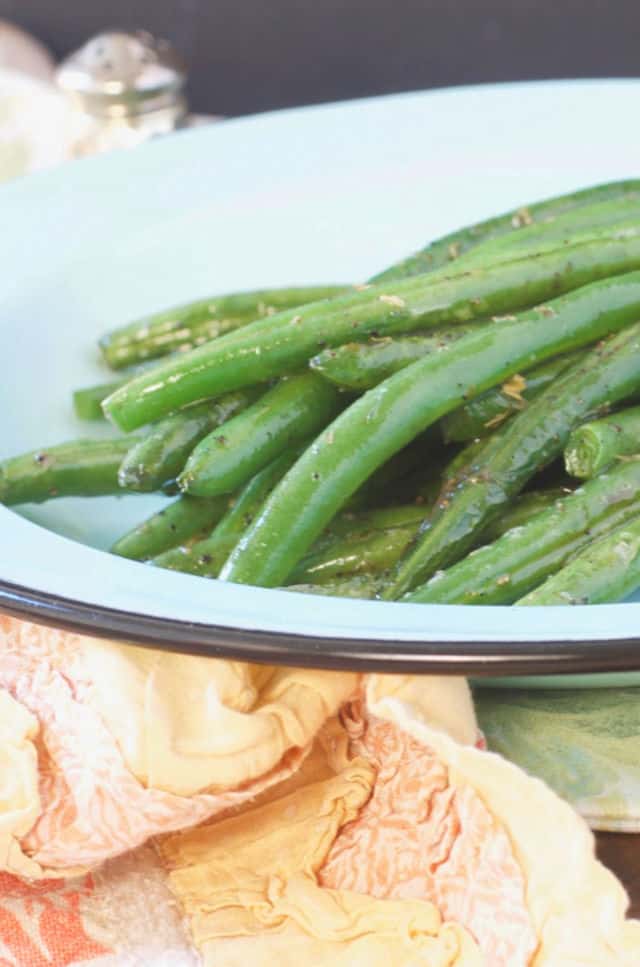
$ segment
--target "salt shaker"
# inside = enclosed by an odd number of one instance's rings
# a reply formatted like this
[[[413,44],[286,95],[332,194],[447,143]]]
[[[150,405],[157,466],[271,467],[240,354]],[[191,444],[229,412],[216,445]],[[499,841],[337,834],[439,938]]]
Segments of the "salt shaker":
[[[147,32],[110,32],[97,35],[60,64],[56,72],[56,80],[60,89],[68,95],[74,108],[72,112],[71,154],[77,157],[135,145],[150,138],[169,133],[189,123],[184,89],[187,71],[169,43],[155,38]]]

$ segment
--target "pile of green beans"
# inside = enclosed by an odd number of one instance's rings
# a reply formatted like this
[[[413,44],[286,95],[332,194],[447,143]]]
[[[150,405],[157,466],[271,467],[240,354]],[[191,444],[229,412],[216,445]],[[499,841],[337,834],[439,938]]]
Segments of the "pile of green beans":
[[[193,301],[115,328],[99,340],[99,355],[116,376],[72,393],[77,420],[109,419],[120,435],[98,441],[82,439],[0,461],[0,502],[13,506],[60,497],[146,493],[177,494],[177,499],[118,539],[111,551],[118,556],[202,577],[308,593],[428,603],[545,605],[617,601],[640,586],[640,407],[608,411],[640,399],[640,180],[601,185],[520,208],[442,237],[360,285],[322,285],[233,293]],[[578,490],[570,476],[587,481]]]

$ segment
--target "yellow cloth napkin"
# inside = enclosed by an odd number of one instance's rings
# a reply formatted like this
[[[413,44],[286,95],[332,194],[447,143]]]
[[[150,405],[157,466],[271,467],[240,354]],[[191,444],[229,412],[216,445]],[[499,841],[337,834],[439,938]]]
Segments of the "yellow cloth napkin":
[[[252,666],[222,660],[170,655],[68,634],[0,617],[0,867],[19,876],[68,875],[154,840],[167,867],[170,887],[184,908],[193,938],[205,965],[282,964],[454,967],[630,967],[640,962],[640,924],[625,920],[627,897],[618,881],[595,858],[592,834],[573,809],[548,788],[506,760],[478,748],[475,717],[467,685],[462,679],[374,676]]]

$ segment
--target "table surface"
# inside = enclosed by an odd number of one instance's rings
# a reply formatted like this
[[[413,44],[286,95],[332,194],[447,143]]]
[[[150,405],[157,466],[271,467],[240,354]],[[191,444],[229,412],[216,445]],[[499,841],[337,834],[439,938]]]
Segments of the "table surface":
[[[598,833],[596,837],[598,854],[600,860],[617,875],[625,886],[631,898],[630,916],[640,918],[640,834],[636,835],[607,833]]]

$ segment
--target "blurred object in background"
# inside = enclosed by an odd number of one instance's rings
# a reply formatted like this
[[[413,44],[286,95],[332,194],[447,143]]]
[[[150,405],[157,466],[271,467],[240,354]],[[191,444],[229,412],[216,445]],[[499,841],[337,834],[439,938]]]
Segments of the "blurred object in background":
[[[639,72],[640,3],[636,0],[391,0],[169,0],[63,0],[0,0],[0,14],[20,23],[50,45],[59,59],[82,44],[87,38],[116,24],[120,29],[133,30],[140,26],[171,41],[189,65],[189,100],[196,111],[236,115],[296,105],[450,85],[543,78],[636,76]]]
[[[183,126],[211,121],[216,118],[188,116],[185,95],[186,69],[170,44],[142,31],[131,33],[112,31],[95,36],[63,61],[56,70],[53,58],[38,41],[6,22],[0,20],[0,182],[68,159],[134,146],[148,139],[170,133]]]
[[[0,20],[0,182],[62,161],[68,156],[68,107],[52,85],[54,60],[38,41],[7,23]]]
[[[54,70],[54,61],[49,51],[36,39],[10,23],[0,20],[0,69],[20,72],[44,81],[51,81]]]
[[[149,138],[170,133],[187,122],[187,105],[183,93],[186,77],[186,69],[168,42],[156,39],[146,32],[127,33],[114,31],[98,35],[64,60],[56,72],[57,86],[66,94],[75,113],[72,152],[74,156],[99,153],[116,148],[131,147]]]

